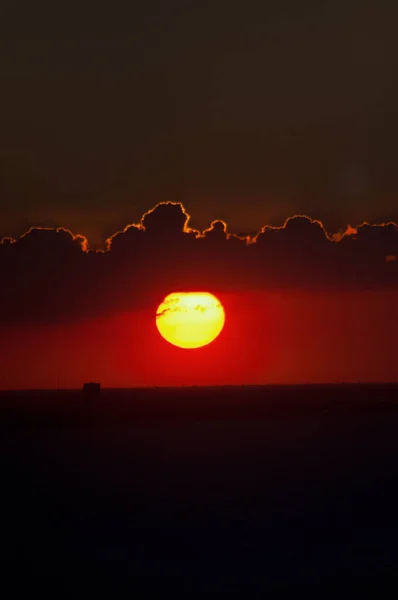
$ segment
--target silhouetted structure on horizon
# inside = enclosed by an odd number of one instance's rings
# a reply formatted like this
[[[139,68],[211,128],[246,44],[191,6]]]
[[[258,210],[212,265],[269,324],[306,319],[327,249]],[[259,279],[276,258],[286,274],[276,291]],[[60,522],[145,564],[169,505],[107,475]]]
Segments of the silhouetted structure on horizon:
[[[90,382],[86,383],[84,383],[83,388],[83,395],[85,400],[91,401],[99,398],[100,396],[101,387],[100,383]]]

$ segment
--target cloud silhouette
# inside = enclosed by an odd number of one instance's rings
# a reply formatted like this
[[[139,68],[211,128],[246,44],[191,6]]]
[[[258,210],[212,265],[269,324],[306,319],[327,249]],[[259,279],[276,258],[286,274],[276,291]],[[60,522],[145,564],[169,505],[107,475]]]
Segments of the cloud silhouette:
[[[253,236],[239,236],[229,232],[227,224],[219,220],[214,221],[203,232],[190,227],[190,217],[182,204],[169,202],[159,204],[144,214],[139,222],[127,226],[107,239],[105,249],[98,251],[90,250],[88,239],[61,228],[54,229],[32,228],[18,239],[2,238],[0,245],[0,267],[2,292],[0,298],[0,321],[3,325],[10,322],[29,323],[63,322],[93,316],[156,306],[165,295],[176,289],[207,289],[216,293],[258,290],[307,290],[329,291],[398,288],[398,228],[397,223],[348,225],[345,231],[333,234],[326,231],[322,223],[303,215],[292,216],[280,227],[265,226]]]

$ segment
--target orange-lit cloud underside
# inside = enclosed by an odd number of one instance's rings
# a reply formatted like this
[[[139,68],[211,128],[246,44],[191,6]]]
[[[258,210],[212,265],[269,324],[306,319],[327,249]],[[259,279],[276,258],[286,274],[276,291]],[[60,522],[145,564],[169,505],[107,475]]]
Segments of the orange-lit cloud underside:
[[[225,314],[224,309],[220,302],[214,295],[207,292],[175,292],[166,296],[158,308],[156,316],[156,324],[159,332],[166,341],[178,347],[188,349],[198,348],[207,345],[216,339],[223,329],[225,321]]]
[[[144,219],[161,206],[176,206],[180,208],[185,218],[185,222],[182,229],[184,233],[191,234],[198,238],[204,237],[214,229],[215,225],[221,224],[227,239],[234,238],[242,241],[248,244],[256,243],[259,235],[269,230],[283,230],[293,220],[298,218],[308,220],[309,223],[316,224],[321,228],[326,238],[331,241],[338,242],[344,238],[351,236],[355,237],[363,226],[378,228],[389,226],[395,227],[398,234],[398,224],[393,221],[380,223],[369,223],[367,220],[355,226],[348,224],[345,230],[332,233],[327,231],[321,221],[302,214],[297,214],[290,217],[280,226],[274,226],[266,225],[262,226],[258,232],[254,234],[243,236],[228,232],[228,226],[226,222],[222,220],[213,220],[208,227],[202,231],[192,228],[189,224],[191,216],[186,210],[183,204],[179,202],[160,202],[143,214],[139,222],[126,225],[122,230],[116,232],[105,240],[105,251],[110,250],[114,239],[119,235],[124,233],[131,228],[135,228],[142,231],[145,231]],[[79,242],[82,250],[86,252],[90,250],[90,244],[88,238],[81,234],[73,232],[63,227],[52,228],[37,226],[31,228],[19,237],[21,239],[36,229],[40,230],[49,231],[65,232],[69,234],[73,240]],[[0,243],[15,243],[18,239],[11,237],[4,237],[0,239]],[[387,257],[389,261],[395,261],[396,255]],[[97,250],[97,252],[104,252],[104,250]]]

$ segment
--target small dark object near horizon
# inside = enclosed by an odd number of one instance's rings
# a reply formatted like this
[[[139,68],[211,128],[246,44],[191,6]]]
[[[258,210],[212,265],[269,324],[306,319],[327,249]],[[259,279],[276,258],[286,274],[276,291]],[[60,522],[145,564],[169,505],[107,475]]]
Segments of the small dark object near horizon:
[[[83,394],[85,398],[86,399],[90,399],[99,398],[100,394],[101,387],[100,383],[90,382],[86,383],[84,383],[83,388]]]

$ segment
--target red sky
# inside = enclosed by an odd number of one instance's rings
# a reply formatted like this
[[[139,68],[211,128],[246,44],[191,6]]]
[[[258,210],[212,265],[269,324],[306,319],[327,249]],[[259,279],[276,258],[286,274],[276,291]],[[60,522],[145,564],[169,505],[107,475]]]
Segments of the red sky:
[[[376,292],[306,293],[297,294],[247,293],[220,295],[226,310],[226,326],[219,338],[207,347],[195,350],[183,350],[170,345],[161,338],[156,329],[154,311],[146,310],[84,320],[71,325],[20,326],[3,329],[2,344],[4,350],[0,375],[0,388],[79,388],[85,380],[98,380],[106,387],[119,387],[165,385],[181,385],[291,383],[356,381],[391,381],[397,379],[398,291],[391,293]]]
[[[175,384],[398,380],[397,322],[398,264],[398,185],[396,151],[398,132],[398,3],[390,0],[334,0],[330,2],[267,2],[263,0],[196,2],[177,0],[126,3],[116,11],[88,0],[69,1],[62,10],[57,2],[21,0],[7,4],[0,26],[2,88],[0,122],[0,387],[77,387],[90,378],[115,386]],[[227,318],[226,330],[212,346],[192,352],[173,348],[160,339],[155,326],[155,309],[166,295],[175,291],[212,291],[224,301]]]
[[[18,240],[4,240],[0,245],[0,269],[2,288],[0,299],[0,333],[2,342],[0,389],[43,388],[80,388],[84,381],[97,380],[107,387],[334,382],[398,381],[398,226],[394,223],[348,227],[345,235],[335,236],[326,233],[321,223],[302,216],[290,219],[282,227],[261,229],[252,240],[240,239],[229,232],[226,222],[215,222],[202,233],[188,228],[189,216],[181,204],[162,203],[144,215],[141,221],[110,238],[106,252],[88,250],[85,239],[64,230],[34,229]],[[226,324],[219,338],[208,346],[194,350],[184,350],[170,345],[160,337],[155,324],[156,309],[168,292],[189,290],[208,291],[217,295],[226,309]]]

